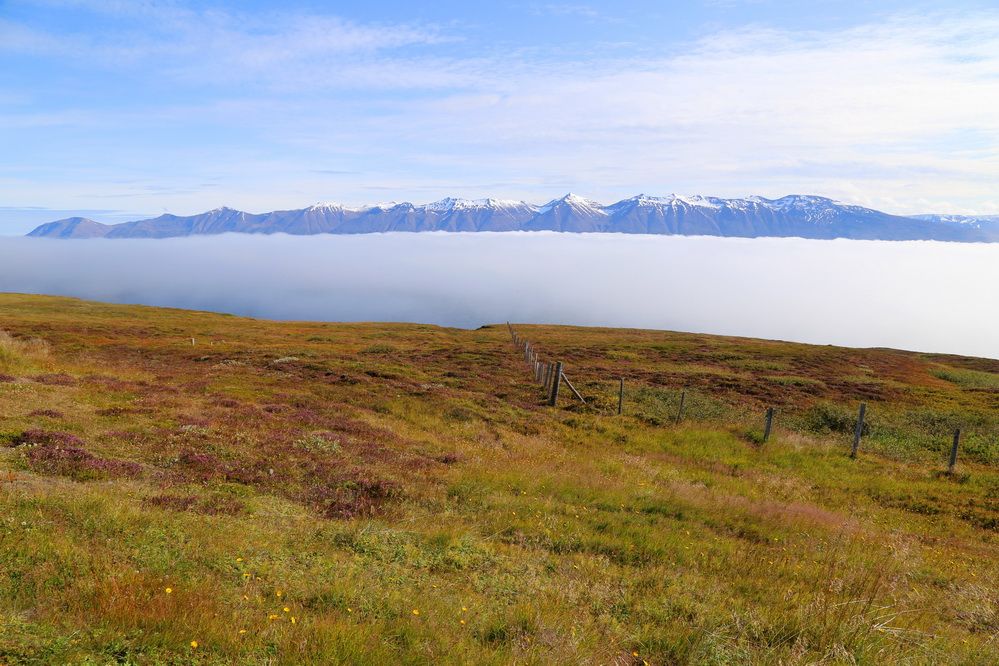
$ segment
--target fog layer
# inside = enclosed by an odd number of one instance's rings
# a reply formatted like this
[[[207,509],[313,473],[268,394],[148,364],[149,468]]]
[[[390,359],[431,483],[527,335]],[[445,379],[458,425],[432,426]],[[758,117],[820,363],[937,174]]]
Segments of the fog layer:
[[[234,235],[157,240],[57,240],[0,237],[0,291],[69,295],[98,300],[218,311],[265,318],[340,321],[407,321],[466,327],[506,321],[635,327],[704,332],[855,346],[876,346],[999,357],[999,244],[839,241],[543,233],[397,234],[346,236],[268,236]]]

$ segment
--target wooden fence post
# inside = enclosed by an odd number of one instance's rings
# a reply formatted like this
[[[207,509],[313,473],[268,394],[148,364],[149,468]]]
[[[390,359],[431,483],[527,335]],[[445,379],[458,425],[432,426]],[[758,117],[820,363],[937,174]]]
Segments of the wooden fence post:
[[[959,427],[955,432],[952,447],[950,452],[948,468],[948,474],[953,474],[955,469],[959,445],[960,444],[961,432]]]
[[[771,434],[774,412],[774,408],[770,406],[767,410],[765,420],[765,427],[763,437],[763,441],[765,444],[768,440]]]
[[[863,431],[866,408],[866,403],[861,402],[856,426],[853,443],[850,455],[851,458],[856,458]]]
[[[685,389],[683,389],[681,393],[679,405],[675,423],[678,424],[681,422],[685,400]]]
[[[578,390],[574,386],[564,373],[560,377],[561,381],[564,381],[569,388],[576,397],[585,405],[587,404],[585,400]]]
[[[619,391],[619,398],[617,414],[620,415],[623,413],[624,391],[624,377],[620,378]]]
[[[549,401],[549,406],[555,406],[557,403],[561,381],[560,382],[563,364],[559,360],[555,365],[553,380]]]

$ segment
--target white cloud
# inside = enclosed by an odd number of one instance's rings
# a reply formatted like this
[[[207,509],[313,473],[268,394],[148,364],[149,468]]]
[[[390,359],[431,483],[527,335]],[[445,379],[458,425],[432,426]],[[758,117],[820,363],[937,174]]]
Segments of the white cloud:
[[[472,327],[505,321],[606,325],[706,332],[857,346],[880,346],[999,357],[999,310],[982,306],[994,300],[994,285],[999,283],[999,245],[915,242],[824,241],[547,233],[465,234],[430,233],[292,237],[233,235],[160,240],[61,240],[0,237],[0,290],[80,296],[104,300],[212,310],[282,319],[408,321]]]

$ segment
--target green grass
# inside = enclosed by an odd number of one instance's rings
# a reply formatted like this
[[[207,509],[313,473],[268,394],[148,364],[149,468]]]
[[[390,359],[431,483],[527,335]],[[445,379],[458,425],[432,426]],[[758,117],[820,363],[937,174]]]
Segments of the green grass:
[[[992,389],[999,389],[999,373],[993,372],[985,372],[976,370],[945,367],[941,367],[932,371],[935,376],[965,388]]]
[[[318,663],[982,664],[999,662],[999,421],[999,390],[980,378],[999,372],[999,362],[879,350],[858,350],[652,331],[518,326],[548,358],[562,360],[590,406],[567,397],[550,409],[501,325],[470,331],[411,325],[275,323],[212,314],[1,294],[0,399],[0,663],[283,664]],[[847,457],[857,405],[868,403],[868,424],[858,460]],[[955,427],[966,432],[956,475],[942,474]],[[762,445],[762,413],[777,407],[776,434]],[[617,378],[626,378],[625,415],[617,417]],[[680,391],[686,391],[683,421],[674,423]]]

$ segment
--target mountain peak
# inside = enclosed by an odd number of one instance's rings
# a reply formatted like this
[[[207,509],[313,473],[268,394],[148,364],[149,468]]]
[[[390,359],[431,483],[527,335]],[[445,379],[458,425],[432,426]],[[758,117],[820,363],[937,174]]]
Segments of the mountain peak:
[[[588,213],[605,214],[602,205],[594,201],[584,198],[571,192],[560,198],[552,200],[540,208],[539,212],[544,213],[557,208],[561,209],[564,208],[575,211],[584,211]]]
[[[339,203],[327,201],[321,201],[309,206],[307,210],[314,211],[324,211],[328,210],[337,211],[342,210],[343,206]]]

